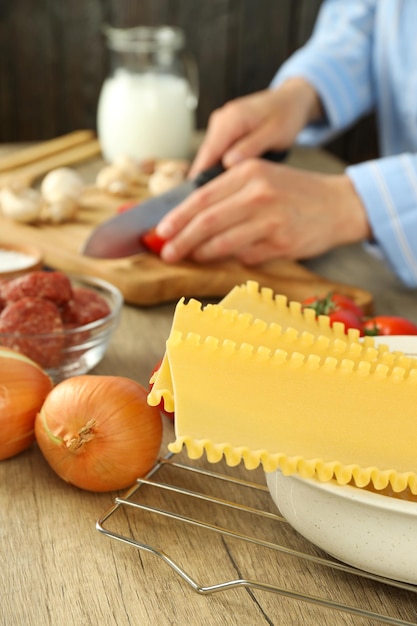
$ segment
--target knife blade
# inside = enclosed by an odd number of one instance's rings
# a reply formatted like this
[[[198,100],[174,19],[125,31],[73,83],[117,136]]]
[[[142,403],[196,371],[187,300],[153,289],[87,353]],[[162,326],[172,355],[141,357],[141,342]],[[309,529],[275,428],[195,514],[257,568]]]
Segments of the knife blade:
[[[119,214],[97,226],[84,244],[82,254],[90,257],[111,259],[122,258],[149,251],[143,243],[142,238],[145,233],[158,224],[161,219],[195,190],[205,184],[225,171],[220,163],[198,174],[194,180],[185,182],[163,194],[138,203],[127,211]],[[277,152],[270,151],[262,154],[262,158],[275,162],[282,162],[287,156],[287,151]]]

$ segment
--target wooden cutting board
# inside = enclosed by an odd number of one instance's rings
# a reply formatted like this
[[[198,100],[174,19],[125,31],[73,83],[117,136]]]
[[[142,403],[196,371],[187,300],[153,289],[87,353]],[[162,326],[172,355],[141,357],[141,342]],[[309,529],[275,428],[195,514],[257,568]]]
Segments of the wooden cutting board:
[[[109,281],[121,289],[126,302],[141,305],[152,305],[185,297],[210,298],[223,296],[234,286],[248,280],[257,280],[262,287],[270,287],[277,293],[282,293],[297,301],[311,295],[324,295],[333,289],[352,297],[370,313],[372,308],[372,295],[366,291],[350,286],[329,281],[316,275],[298,263],[283,260],[270,262],[254,268],[245,267],[233,260],[202,265],[186,262],[173,265],[166,264],[153,254],[142,254],[123,259],[113,260],[94,259],[84,256],[80,251],[85,241],[95,225],[114,215],[121,201],[98,191],[87,191],[84,197],[84,205],[74,222],[63,224],[22,225],[0,216],[0,243],[17,242],[34,245],[40,248],[47,266],[67,272],[93,275]]]
[[[123,259],[107,260],[85,257],[80,251],[88,236],[97,224],[113,216],[124,200],[109,195],[94,188],[85,190],[82,208],[73,222],[56,225],[49,224],[29,225],[16,223],[0,215],[0,243],[18,243],[34,245],[42,251],[45,265],[67,272],[91,275],[110,281],[121,290],[126,302],[143,306],[178,300],[181,296],[208,299],[221,297],[237,284],[254,279],[263,287],[269,287],[293,300],[300,300],[312,295],[324,295],[333,289],[352,297],[364,308],[367,314],[372,313],[372,296],[369,292],[350,286],[329,281],[316,275],[298,263],[282,260],[270,262],[253,268],[245,267],[233,260],[202,265],[186,262],[168,266],[153,254],[143,254]],[[37,164],[37,174],[43,168]]]

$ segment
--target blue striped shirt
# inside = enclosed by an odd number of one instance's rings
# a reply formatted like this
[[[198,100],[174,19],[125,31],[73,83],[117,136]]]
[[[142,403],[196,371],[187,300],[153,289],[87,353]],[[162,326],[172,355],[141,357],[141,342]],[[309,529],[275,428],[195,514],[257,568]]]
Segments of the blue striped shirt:
[[[272,82],[272,87],[277,86],[289,77],[302,76],[312,84],[320,96],[326,113],[323,123],[310,125],[301,132],[297,141],[302,144],[312,146],[322,144],[349,127],[359,118],[372,110],[376,110],[382,158],[350,166],[346,170],[365,206],[374,237],[384,257],[403,282],[410,287],[417,287],[417,0],[324,0],[311,39],[283,65]]]

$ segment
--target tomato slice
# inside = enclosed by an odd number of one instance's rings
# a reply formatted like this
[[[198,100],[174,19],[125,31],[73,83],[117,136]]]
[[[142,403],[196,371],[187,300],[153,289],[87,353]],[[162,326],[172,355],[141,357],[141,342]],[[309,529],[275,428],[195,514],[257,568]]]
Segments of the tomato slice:
[[[364,323],[364,331],[366,335],[376,336],[383,335],[417,335],[417,325],[407,319],[400,316],[376,316],[369,319]]]
[[[126,212],[132,208],[137,205],[137,201],[132,201],[119,206],[116,212],[119,214]]]
[[[143,235],[142,234],[141,240],[147,249],[155,254],[159,255],[162,249],[166,242],[166,240],[160,237],[156,232],[156,227],[154,227],[149,230]]]

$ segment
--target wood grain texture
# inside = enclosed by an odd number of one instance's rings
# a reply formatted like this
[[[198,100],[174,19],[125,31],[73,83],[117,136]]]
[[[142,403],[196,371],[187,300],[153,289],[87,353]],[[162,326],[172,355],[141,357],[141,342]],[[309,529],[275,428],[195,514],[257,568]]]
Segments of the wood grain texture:
[[[79,145],[72,145],[65,150],[59,151],[55,154],[45,155],[40,158],[34,154],[37,151],[30,151],[33,161],[28,161],[18,167],[14,166],[10,168],[10,161],[6,158],[6,164],[1,163],[8,170],[0,174],[0,189],[12,185],[18,178],[19,182],[27,186],[32,186],[41,178],[54,169],[73,166],[101,155],[101,148],[98,140],[94,137],[87,141],[83,142]],[[15,163],[18,159],[18,153],[16,155]],[[24,159],[29,158],[25,155]],[[69,137],[72,133],[66,136]]]
[[[95,530],[96,520],[113,504],[116,494],[93,494],[67,485],[51,471],[35,445],[27,451],[0,464],[0,557],[2,564],[0,571],[1,626],[77,624],[116,626],[168,626],[185,624],[219,626],[249,626],[260,624],[295,626],[373,626],[376,622],[265,592],[237,589],[208,596],[198,595],[156,556],[105,537]],[[211,584],[242,576],[263,580],[312,594],[326,596],[415,622],[417,618],[415,595],[364,580],[358,580],[252,546],[145,513],[129,510],[113,517],[107,526],[121,534],[126,534],[165,551],[202,584]],[[121,322],[105,357],[94,373],[130,376],[146,386],[152,368],[163,352],[173,313],[172,304],[147,309],[125,306]],[[289,528],[281,529],[268,520],[259,522],[241,514],[180,497],[146,490],[144,502],[273,541],[285,541],[287,545],[314,555],[319,552]],[[178,480],[181,486],[275,511],[269,498],[219,485],[186,475]],[[227,469],[222,463],[210,469],[232,473],[247,480],[264,481],[261,471],[250,473],[242,468]],[[161,453],[165,453],[167,443],[174,438],[172,423],[164,419],[164,440]],[[170,485],[173,481],[170,474],[165,473],[160,477]],[[191,463],[181,453],[175,460]],[[191,464],[207,465],[202,459]],[[381,279],[380,288],[388,285]],[[409,308],[415,305],[409,297]]]
[[[237,626],[270,625],[302,626],[375,626],[375,620],[366,619],[265,592],[237,589],[208,596],[198,595],[156,556],[102,536],[95,528],[96,521],[114,502],[115,494],[94,494],[71,487],[58,478],[45,462],[37,446],[33,445],[28,451],[0,463],[0,626],[75,626],[180,626],[184,625]],[[154,544],[179,560],[202,583],[212,583],[243,576],[279,581],[284,587],[327,596],[417,624],[416,595],[365,580],[347,580],[346,576],[278,555],[227,538],[199,533],[173,522],[127,511],[112,520],[113,528],[118,533],[132,532],[143,541]],[[92,374],[127,376],[147,386],[151,372],[163,354],[172,321],[174,302],[146,307],[124,305],[120,322],[105,356]],[[379,259],[368,255],[361,246],[346,246],[305,264],[312,271],[332,281],[347,282],[374,295],[376,314],[404,315],[417,323],[416,291],[405,288]],[[175,496],[154,496],[147,491],[147,502],[176,507],[190,515],[276,540],[280,537],[298,549],[315,552],[314,548],[290,529],[279,530],[271,523],[260,524],[197,502],[184,501]],[[291,156],[296,164],[337,172],[342,165],[322,152],[300,151]],[[217,485],[214,495],[235,498],[247,505],[272,507],[272,501],[230,490]],[[79,170],[92,181],[101,162],[93,160],[83,164]],[[164,436],[161,455],[174,437],[172,422],[164,418]],[[259,471],[250,475],[240,466],[232,470],[243,479],[264,480]],[[209,489],[201,480],[187,477],[181,483],[188,488]],[[220,464],[211,468],[217,471],[232,471]],[[12,148],[1,147],[0,153],[12,154]],[[177,460],[188,461],[181,454]]]
[[[101,86],[109,70],[109,57],[101,30],[103,23],[121,27],[166,24],[180,26],[185,32],[188,49],[196,59],[200,76],[200,99],[197,114],[198,128],[205,128],[211,112],[231,99],[266,87],[278,68],[288,56],[308,39],[322,0],[176,0],[67,0],[57,2],[39,0],[2,0],[0,8],[0,142],[48,139],[81,128],[96,129],[96,109]],[[351,130],[331,145],[333,151],[348,162],[376,154],[374,119],[357,129]]]
[[[95,140],[95,134],[91,131],[75,131],[64,136],[59,137],[27,147],[16,151],[11,154],[3,155],[0,160],[0,172],[3,173],[11,171],[15,171],[20,168],[27,165],[60,153],[65,152],[69,149]]]
[[[67,272],[93,275],[109,281],[119,288],[127,302],[146,306],[177,300],[181,297],[214,298],[223,296],[236,285],[254,279],[263,287],[269,287],[277,293],[286,294],[291,300],[302,300],[312,294],[324,296],[330,291],[336,290],[354,298],[370,314],[372,310],[372,295],[368,292],[341,282],[325,280],[297,263],[290,261],[274,261],[255,267],[246,267],[235,261],[221,261],[204,265],[188,262],[183,262],[173,265],[166,264],[155,255],[145,253],[122,259],[93,259],[82,254],[82,246],[95,225],[115,214],[115,209],[122,202],[99,193],[95,194],[90,193],[75,221],[62,224],[23,225],[0,216],[0,243],[14,241],[37,246],[41,250],[45,264],[49,267]]]
[[[147,306],[169,301],[177,301],[180,297],[218,298],[224,295],[237,284],[252,280],[256,281],[263,287],[269,287],[276,293],[285,294],[290,299],[299,301],[311,295],[324,296],[330,291],[335,290],[353,297],[366,313],[371,314],[373,305],[372,295],[367,291],[340,281],[330,281],[322,278],[298,263],[285,260],[278,260],[254,267],[246,267],[234,260],[211,263],[202,265],[190,262],[169,265],[153,254],[141,254],[121,259],[93,259],[82,254],[82,248],[95,226],[116,214],[117,208],[127,200],[107,194],[93,187],[87,189],[83,196],[81,209],[74,220],[60,224],[21,224],[0,215],[0,243],[17,242],[38,247],[47,266],[67,272],[91,275],[110,281],[121,290],[126,302]],[[20,178],[26,176],[30,183],[37,174],[46,173],[45,164],[51,169],[68,161],[69,156],[85,148],[82,144],[63,153],[59,152],[45,159],[26,164],[17,170],[0,175],[0,184],[13,178],[14,171]],[[85,164],[80,163],[80,172],[88,185],[94,184],[94,175],[103,165],[101,158],[95,157]],[[84,145],[96,156],[97,144],[93,141]],[[18,152],[4,160],[9,164],[11,158],[18,159]],[[147,196],[145,188],[139,200]]]

